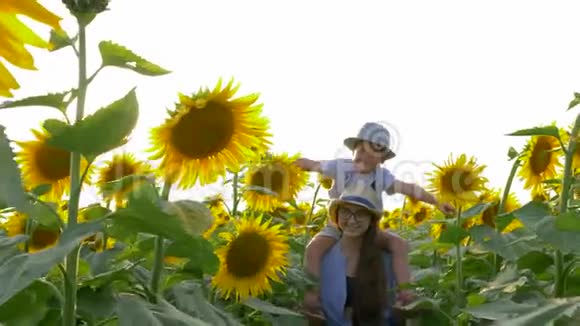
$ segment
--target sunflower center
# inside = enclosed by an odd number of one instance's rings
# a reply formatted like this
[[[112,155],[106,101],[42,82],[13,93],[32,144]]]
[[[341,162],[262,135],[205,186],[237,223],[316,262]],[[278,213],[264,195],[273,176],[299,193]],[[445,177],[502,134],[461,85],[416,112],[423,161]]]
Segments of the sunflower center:
[[[226,262],[229,273],[239,278],[250,277],[254,276],[262,270],[263,270],[266,265],[270,251],[269,243],[262,235],[252,232],[247,232],[245,233],[241,233],[236,239],[232,241],[226,256]]]
[[[42,249],[54,244],[58,240],[59,232],[54,230],[40,229],[37,228],[32,234],[30,241],[30,247],[33,248]]]
[[[546,171],[551,161],[551,158],[553,154],[551,151],[553,149],[550,141],[547,136],[541,136],[537,138],[537,142],[533,149],[530,160],[530,165],[533,172],[538,175]]]
[[[262,187],[270,190],[276,193],[282,198],[288,189],[288,178],[286,178],[286,175],[283,170],[272,167],[264,167],[253,173],[251,177],[251,185],[256,186]]]
[[[497,215],[499,207],[499,203],[496,203],[486,209],[482,214],[482,219],[483,223],[493,228],[495,228],[495,218]]]
[[[220,103],[209,101],[204,108],[191,108],[188,113],[182,116],[172,130],[171,135],[171,142],[181,154],[192,159],[197,159],[206,158],[219,152],[227,147],[234,133],[234,116],[231,110],[226,106]]]
[[[445,174],[441,180],[442,184],[442,188],[447,192],[455,193],[456,194],[460,194],[471,190],[473,185],[474,177],[473,173],[469,170],[458,168],[459,169],[454,169]]]
[[[44,145],[39,148],[36,159],[36,166],[40,174],[47,180],[57,181],[69,176],[70,172],[70,152]]]

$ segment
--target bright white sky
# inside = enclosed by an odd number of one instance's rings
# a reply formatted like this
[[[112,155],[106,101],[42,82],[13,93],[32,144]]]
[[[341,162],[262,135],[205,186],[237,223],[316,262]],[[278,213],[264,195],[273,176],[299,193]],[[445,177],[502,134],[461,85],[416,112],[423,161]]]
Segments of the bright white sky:
[[[354,133],[365,121],[382,121],[391,125],[398,157],[386,163],[396,176],[425,185],[422,173],[432,169],[431,162],[442,163],[450,153],[476,155],[479,163],[487,165],[485,172],[492,186],[503,187],[511,166],[506,154],[510,145],[521,149],[525,139],[505,136],[508,132],[556,121],[563,127],[572,123],[577,110],[565,112],[574,92],[580,90],[580,46],[578,42],[580,2],[574,1],[320,1],[192,1],[112,0],[108,11],[97,18],[88,28],[89,74],[100,64],[97,43],[102,40],[114,40],[174,73],[160,77],[144,77],[130,71],[107,68],[96,79],[88,95],[88,114],[121,97],[136,85],[141,114],[132,142],[124,148],[146,158],[142,150],[148,147],[148,130],[165,119],[165,110],[177,100],[177,92],[192,93],[202,86],[213,86],[219,77],[234,78],[242,84],[239,95],[258,91],[274,135],[274,151],[299,152],[309,158],[322,159],[351,155],[342,146],[342,139]],[[31,72],[10,67],[22,85],[15,98],[64,90],[76,85],[77,70],[73,53],[68,49],[49,54],[33,48],[39,71]],[[45,118],[59,118],[58,114],[47,108],[22,108],[0,112],[0,119],[12,139],[31,139],[30,128],[37,128]],[[40,2],[65,18],[62,25],[73,35],[77,29],[62,2],[45,0]],[[180,198],[197,198],[218,191],[220,187],[207,187],[204,191],[195,190],[176,194]],[[527,201],[529,197],[518,182],[513,186],[521,199]],[[385,202],[385,208],[401,205],[400,197]],[[82,201],[90,204],[92,194],[88,191]],[[308,200],[312,192],[306,192],[300,198]]]

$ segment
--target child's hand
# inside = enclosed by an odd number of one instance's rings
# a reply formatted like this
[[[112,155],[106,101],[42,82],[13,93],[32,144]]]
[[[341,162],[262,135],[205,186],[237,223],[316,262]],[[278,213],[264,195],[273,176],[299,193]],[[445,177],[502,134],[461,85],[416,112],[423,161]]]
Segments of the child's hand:
[[[456,210],[451,204],[447,203],[439,203],[438,208],[438,209],[446,215],[448,216],[451,215],[455,214]]]
[[[400,290],[397,295],[397,302],[400,302],[403,306],[408,304],[415,299],[415,295],[411,290],[403,289],[404,290]]]
[[[321,306],[320,297],[318,291],[315,291],[312,290],[305,292],[304,301],[304,305],[305,309],[311,312],[316,312],[320,310]]]

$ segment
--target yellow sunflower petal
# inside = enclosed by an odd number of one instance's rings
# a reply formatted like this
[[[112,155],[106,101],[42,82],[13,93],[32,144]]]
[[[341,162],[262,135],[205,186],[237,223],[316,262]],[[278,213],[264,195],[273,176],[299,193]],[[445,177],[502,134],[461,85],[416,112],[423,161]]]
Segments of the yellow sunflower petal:
[[[37,252],[54,246],[57,242],[60,235],[60,230],[49,229],[40,225],[33,228],[29,240],[29,253]],[[26,226],[28,218],[25,214],[19,213],[13,213],[8,216],[6,221],[0,225],[10,237],[22,234],[26,234]],[[25,248],[23,243],[18,246],[22,250]]]
[[[268,132],[269,122],[262,115],[262,105],[252,105],[258,99],[258,95],[251,95],[251,98],[233,99],[238,86],[234,87],[231,80],[226,87],[221,88],[221,79],[212,91],[205,89],[189,97],[179,95],[180,101],[165,123],[151,131],[152,147],[150,151],[154,153],[150,159],[162,159],[160,167],[162,176],[177,182],[181,188],[189,188],[199,181],[201,185],[209,184],[215,182],[219,176],[224,176],[227,169],[234,172],[254,154],[253,148],[264,152],[269,146],[271,142],[267,139],[272,135]]]
[[[151,168],[147,163],[136,160],[135,156],[130,153],[122,153],[120,154],[116,154],[99,169],[98,174],[97,186],[99,186],[102,194],[103,192],[103,187],[106,183],[132,175],[141,175],[151,173]],[[133,190],[135,186],[137,186],[139,181],[123,183],[122,187],[112,194],[103,194],[105,200],[114,200],[117,206],[123,205],[125,194]]]
[[[559,161],[563,156],[560,143],[557,138],[550,136],[532,136],[528,141],[526,145],[522,156],[523,164],[518,174],[521,180],[525,181],[524,188],[530,189],[534,192],[540,192],[543,185],[543,181],[555,178],[563,164]]]
[[[257,296],[271,291],[270,281],[279,281],[278,273],[284,273],[288,265],[287,255],[289,248],[286,236],[280,231],[280,225],[270,227],[268,222],[263,223],[261,217],[247,216],[235,222],[235,230],[226,245],[217,249],[216,253],[220,260],[220,269],[212,280],[213,285],[221,290],[222,294],[225,298],[234,297],[238,300],[242,300],[250,296]]]

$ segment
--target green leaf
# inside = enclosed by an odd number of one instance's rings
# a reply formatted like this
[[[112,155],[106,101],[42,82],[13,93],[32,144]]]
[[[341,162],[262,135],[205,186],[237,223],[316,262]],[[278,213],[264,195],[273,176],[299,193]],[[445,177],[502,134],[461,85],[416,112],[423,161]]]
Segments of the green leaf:
[[[196,267],[200,268],[204,272],[211,275],[218,271],[219,264],[219,260],[214,253],[214,249],[211,243],[204,238],[197,236],[199,237],[189,237],[174,242],[169,245],[166,251],[167,256],[183,257],[188,258],[195,263]]]
[[[33,188],[31,191],[35,196],[39,197],[49,192],[51,192],[50,191],[52,187],[50,184],[42,184]]]
[[[441,234],[439,238],[439,242],[444,243],[454,244],[458,244],[462,240],[470,234],[464,229],[455,225],[448,224],[446,228]]]
[[[41,325],[40,321],[44,318],[49,309],[48,304],[48,300],[52,298],[54,294],[53,290],[46,282],[34,281],[32,284],[14,296],[0,307],[0,323],[4,323],[7,325],[32,326]]]
[[[517,264],[519,270],[529,269],[533,272],[537,274],[544,272],[549,266],[553,264],[553,258],[552,256],[540,251],[533,251],[526,254],[518,259]]]
[[[33,96],[18,100],[10,101],[6,101],[0,104],[0,109],[4,109],[20,107],[33,106],[45,106],[54,108],[64,113],[66,110],[66,103],[65,98],[70,92],[55,93],[47,94],[48,95]]]
[[[567,231],[580,232],[580,213],[573,211],[569,211],[556,217],[555,221],[555,225],[558,231]]]
[[[508,157],[511,161],[512,160],[518,157],[519,155],[519,154],[515,148],[511,147],[510,147],[508,151]]]
[[[74,125],[70,126],[59,123],[49,120],[42,125],[52,134],[48,141],[50,145],[72,152],[77,152],[82,154],[90,160],[98,155],[109,151],[126,143],[129,136],[137,123],[139,112],[135,89],[133,89],[124,97],[116,101],[107,107],[100,109],[92,115],[86,117]]]
[[[243,325],[240,323],[227,313],[208,302],[204,296],[203,291],[200,285],[191,281],[185,281],[178,284],[170,290],[175,298],[176,307],[182,311],[192,316],[200,319],[212,325],[219,326],[239,326]]]
[[[539,306],[526,312],[523,312],[519,317],[502,320],[502,324],[513,326],[544,325],[550,325],[555,321],[563,317],[572,315],[578,308],[580,301],[580,297],[572,297],[574,298],[556,299],[551,299]]]
[[[213,222],[214,218],[208,207],[200,202],[189,200],[180,200],[172,202],[163,202],[163,211],[169,214],[178,217],[185,227],[188,233],[196,235],[202,235],[206,230],[210,228]]]
[[[49,41],[52,45],[53,47],[49,50],[53,52],[71,45],[73,44],[73,40],[67,35],[66,31],[62,30],[56,30],[52,29],[50,33],[50,37]]]
[[[104,318],[109,316],[114,312],[116,305],[116,299],[113,290],[109,285],[101,288],[83,287],[79,289],[77,293],[78,301],[78,306],[77,310],[79,314],[96,318]]]
[[[249,307],[259,311],[268,313],[276,315],[285,315],[298,316],[302,316],[301,314],[291,310],[282,307],[278,307],[269,303],[253,297],[251,297],[242,302],[243,304]]]
[[[116,44],[110,41],[103,41],[99,43],[99,48],[101,55],[103,66],[115,66],[132,70],[138,73],[149,76],[158,76],[170,73],[171,72],[159,66],[144,59],[128,49],[121,45]]]
[[[567,111],[571,109],[579,104],[580,104],[580,93],[574,92],[574,98],[569,104]]]
[[[41,204],[43,203],[36,202],[33,206],[33,208],[30,216],[36,221],[42,225],[50,228],[55,229],[59,228],[62,222],[59,217],[56,211],[56,204],[52,203],[47,203]]]
[[[529,252],[534,250],[536,247],[534,244],[533,239],[528,239],[515,233],[500,234],[490,227],[486,225],[479,225],[471,228],[470,233],[475,243],[482,246],[486,249],[490,251],[498,254],[507,260],[514,261]]]
[[[100,221],[95,222],[85,223],[70,226],[62,233],[58,243],[55,246],[45,250],[31,254],[25,253],[13,256],[4,262],[0,267],[0,306],[4,304],[19,292],[27,287],[36,279],[44,275],[57,264],[61,262],[67,254],[75,248],[84,239],[101,230],[102,226]]]
[[[550,214],[550,208],[547,204],[536,201],[532,201],[521,207],[511,212],[515,217],[520,220],[525,227],[531,230],[535,230],[539,222],[545,217]]]
[[[121,178],[120,179],[99,184],[99,188],[102,193],[104,197],[110,197],[116,193],[124,189],[130,189],[130,186],[139,184],[141,182],[153,182],[149,176],[141,175],[129,175]]]
[[[486,209],[492,205],[494,203],[481,203],[473,206],[461,213],[461,220],[463,221],[470,218],[478,215],[483,213]]]
[[[536,233],[541,239],[547,242],[565,253],[580,252],[580,240],[579,233],[575,231],[561,231],[556,228],[556,221],[554,216],[547,216],[537,224]]]
[[[0,124],[0,202],[10,207],[14,207],[19,211],[23,213],[28,214],[32,211],[32,207],[27,197],[22,183],[20,170],[14,159],[14,154],[5,133],[5,127]]]
[[[119,317],[119,326],[131,326],[135,325],[146,326],[181,326],[185,325],[198,326],[209,326],[212,325],[199,319],[190,316],[180,311],[162,299],[157,305],[151,304],[140,298],[134,295],[123,294],[119,296],[116,312]]]
[[[558,129],[556,126],[550,125],[552,126],[538,127],[532,128],[519,130],[509,134],[506,135],[510,136],[552,136],[558,138],[556,139],[560,139],[560,134]]]
[[[497,301],[483,304],[473,307],[462,309],[466,312],[477,318],[489,320],[504,320],[511,317],[516,316],[521,313],[535,310],[537,308],[535,305],[523,303],[517,303],[510,300],[504,299],[500,299]]]

